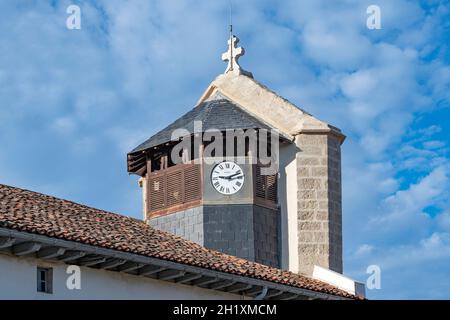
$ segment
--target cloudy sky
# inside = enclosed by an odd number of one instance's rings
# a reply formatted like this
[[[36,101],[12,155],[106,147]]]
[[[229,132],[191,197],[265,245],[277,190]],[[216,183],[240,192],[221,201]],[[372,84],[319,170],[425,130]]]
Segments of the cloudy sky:
[[[370,298],[450,298],[450,127],[450,1],[393,0],[286,1],[249,0],[235,2],[234,28],[247,53],[240,63],[261,82],[319,118],[340,127],[348,137],[343,147],[343,180],[345,273],[364,282],[367,278],[366,270],[369,265],[379,265],[382,272],[381,289],[368,291]],[[126,152],[173,120],[191,109],[204,89],[226,66],[219,58],[226,49],[228,14],[228,1],[136,0],[71,1],[15,0],[0,3],[0,183],[26,188],[132,216],[141,217],[141,201],[137,178],[126,173]],[[376,3],[381,9],[382,30],[369,30],[366,26],[367,6]],[[66,9],[71,3],[81,6],[81,30],[68,30]]]

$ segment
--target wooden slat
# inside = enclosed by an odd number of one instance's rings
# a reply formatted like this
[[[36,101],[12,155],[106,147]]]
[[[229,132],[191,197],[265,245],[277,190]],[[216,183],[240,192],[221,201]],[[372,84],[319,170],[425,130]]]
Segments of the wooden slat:
[[[135,172],[134,173],[142,177],[143,176],[144,176],[146,171],[146,167],[145,166],[141,168]]]
[[[202,205],[202,200],[198,200],[186,203],[185,203],[167,208],[162,209],[150,212],[149,211],[148,217],[150,218],[154,218],[167,215],[176,212],[184,211],[188,209],[198,207]]]
[[[147,159],[146,165],[147,167],[147,171],[146,169],[147,175],[152,172],[152,161],[151,159]]]
[[[135,160],[131,161],[128,162],[128,166],[131,168],[133,167],[137,167],[143,165],[145,163],[146,159],[145,157],[141,157]]]
[[[142,157],[142,153],[137,153],[133,154],[128,154],[127,156],[127,160],[129,161],[133,161],[137,159],[138,158]]]
[[[266,185],[267,189],[266,190],[266,199],[270,201],[277,202],[277,176],[275,175],[270,175],[266,176]]]
[[[144,154],[140,153],[138,154],[132,155],[128,155],[127,160],[127,168],[128,172],[137,174],[138,175],[142,176],[144,175],[146,170],[145,163],[146,157]]]
[[[145,162],[142,162],[142,164],[132,167],[128,167],[128,171],[134,173],[139,172],[144,173],[140,175],[143,176],[145,174],[146,170],[146,166]]]
[[[163,197],[164,207],[168,207],[167,186],[167,174],[166,174],[162,176],[163,180],[162,178],[163,184],[163,188],[164,192],[163,193]]]
[[[264,199],[266,198],[265,193],[266,186],[266,182],[263,175],[261,175],[261,168],[258,164],[256,167],[255,184],[255,193],[256,197],[262,198]]]

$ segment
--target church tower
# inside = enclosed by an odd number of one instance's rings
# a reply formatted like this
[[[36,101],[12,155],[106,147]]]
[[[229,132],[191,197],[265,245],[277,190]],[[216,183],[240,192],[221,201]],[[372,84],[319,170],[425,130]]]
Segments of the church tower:
[[[222,57],[228,64],[226,71],[212,82],[199,100],[195,108],[138,146],[128,154],[128,172],[141,176],[140,185],[143,191],[144,219],[154,227],[180,236],[212,249],[268,265],[310,275],[316,265],[342,273],[341,155],[340,147],[345,138],[339,129],[317,119],[267,88],[256,81],[251,73],[240,68],[238,60],[244,53],[243,48],[237,48],[238,38],[232,35],[228,43],[228,50]]]

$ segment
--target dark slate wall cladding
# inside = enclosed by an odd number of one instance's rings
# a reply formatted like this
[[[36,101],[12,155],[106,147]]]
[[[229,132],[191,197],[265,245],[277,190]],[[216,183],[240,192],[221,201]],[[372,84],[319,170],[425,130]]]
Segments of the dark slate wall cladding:
[[[195,242],[208,248],[274,267],[279,267],[279,234],[280,216],[278,211],[248,204],[240,205],[209,205],[175,213],[165,216],[149,220],[149,224],[160,230],[169,232]]]
[[[164,216],[151,219],[147,222],[156,229],[171,233],[204,246],[203,221],[203,207],[197,207]]]
[[[205,247],[243,258],[248,260],[255,261],[253,222],[253,205],[210,205],[204,207],[204,243]]]
[[[259,263],[276,267],[280,266],[279,262],[280,258],[280,215],[278,211],[257,206],[254,206],[254,213],[253,226],[255,237],[255,261]]]
[[[230,205],[222,206],[216,205],[204,206],[204,243],[205,247],[213,249],[249,260],[276,267],[279,267],[279,215],[277,211],[249,204],[245,205]]]

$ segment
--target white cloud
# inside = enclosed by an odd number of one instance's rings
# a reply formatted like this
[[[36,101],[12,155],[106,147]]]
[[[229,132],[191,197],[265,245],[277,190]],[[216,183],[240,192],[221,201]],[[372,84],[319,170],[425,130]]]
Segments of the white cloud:
[[[440,248],[443,244],[442,234],[434,233],[428,238],[424,239],[420,241],[420,245],[425,249],[428,250],[435,250]]]
[[[64,134],[73,134],[76,128],[76,123],[73,117],[60,117],[62,118],[58,118],[53,122],[52,127],[52,128],[58,132]]]
[[[374,251],[374,247],[370,245],[366,244],[362,244],[364,245],[359,246],[356,251],[355,254],[357,256],[364,256],[373,252]]]
[[[440,214],[437,218],[438,227],[442,230],[444,230],[448,232],[450,232],[450,212],[447,211]]]
[[[447,144],[445,142],[436,140],[433,140],[429,141],[425,141],[423,144],[424,148],[429,149],[438,149],[443,147]]]
[[[313,20],[306,24],[302,40],[308,57],[317,63],[323,65],[339,70],[347,70],[353,68],[354,65],[364,64],[370,55],[371,44],[369,40],[351,29],[342,30],[342,28],[336,28],[336,25],[327,24],[327,19],[321,20]]]
[[[426,207],[437,204],[441,199],[441,197],[448,198],[446,191],[450,186],[450,181],[449,176],[450,172],[448,166],[442,166],[435,169],[428,175],[423,178],[418,182],[409,186],[407,190],[399,190],[393,195],[386,198],[383,202],[382,206],[386,211],[386,213],[378,216],[371,221],[376,225],[383,225],[388,229],[394,228],[398,232],[398,228],[406,228],[416,223],[426,223],[427,219],[426,214],[422,211]]]
[[[391,248],[385,256],[379,256],[378,259],[384,270],[391,270],[395,268],[414,268],[414,267],[431,261],[450,257],[450,233],[438,233],[434,232],[429,236],[420,240],[417,244],[406,246],[395,247]]]

